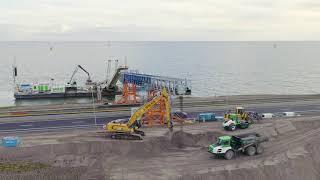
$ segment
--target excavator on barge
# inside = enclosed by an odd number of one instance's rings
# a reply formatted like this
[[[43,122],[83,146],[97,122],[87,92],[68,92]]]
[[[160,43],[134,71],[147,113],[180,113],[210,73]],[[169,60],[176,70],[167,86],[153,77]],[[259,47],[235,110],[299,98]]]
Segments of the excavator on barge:
[[[94,85],[94,84],[91,79],[90,73],[86,70],[80,65],[77,65],[74,71],[73,72],[73,73],[65,88],[66,88],[66,91],[77,91],[78,87],[77,89],[77,83],[74,79],[74,77],[78,72],[80,68],[84,73],[86,73],[88,77],[85,84],[88,85]]]
[[[150,101],[145,104],[138,109],[133,114],[129,119],[129,120],[124,119],[120,119],[112,121],[104,125],[103,128],[106,132],[108,136],[109,136],[113,139],[117,139],[138,140],[142,140],[142,136],[146,134],[142,131],[138,129],[142,126],[141,119],[140,121],[141,117],[159,102],[162,100],[165,102],[166,114],[166,122],[169,129],[172,129],[171,114],[171,109],[170,98],[168,93],[166,89],[164,88],[159,95],[155,97]]]

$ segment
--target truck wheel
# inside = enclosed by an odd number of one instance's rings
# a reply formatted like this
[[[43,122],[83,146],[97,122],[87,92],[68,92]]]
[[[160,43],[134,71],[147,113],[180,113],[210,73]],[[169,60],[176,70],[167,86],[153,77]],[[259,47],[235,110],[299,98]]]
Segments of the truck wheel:
[[[246,148],[246,153],[248,156],[252,156],[256,154],[256,148],[254,146],[250,146]]]
[[[236,130],[236,126],[233,124],[229,126],[229,130],[231,131],[235,131]]]
[[[234,156],[234,151],[233,150],[229,150],[225,153],[224,158],[227,160],[229,160],[233,158]]]
[[[259,145],[258,145],[256,149],[256,154],[261,154],[265,151],[264,150],[263,146]]]

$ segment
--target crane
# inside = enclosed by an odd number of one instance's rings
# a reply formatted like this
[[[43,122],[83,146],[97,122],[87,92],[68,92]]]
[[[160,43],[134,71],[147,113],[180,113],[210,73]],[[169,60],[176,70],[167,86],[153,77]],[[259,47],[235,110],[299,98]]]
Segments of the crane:
[[[71,85],[74,77],[77,72],[78,72],[79,68],[83,71],[88,75],[88,80],[87,78],[86,84],[92,83],[91,77],[89,73],[89,72],[86,71],[81,65],[77,65],[68,83],[69,84]],[[76,82],[72,83],[75,84],[75,83]]]
[[[108,133],[109,133],[111,138],[116,139],[142,140],[140,139],[145,135],[144,132],[139,130],[141,126],[141,121],[139,120],[142,116],[144,114],[158,103],[159,101],[164,100],[166,109],[166,115],[167,125],[169,129],[172,129],[171,114],[171,107],[169,94],[168,94],[166,89],[164,88],[161,92],[161,94],[153,99],[142,106],[136,111],[134,113],[130,118],[128,121],[124,119],[115,120],[108,123],[103,126],[103,129]]]

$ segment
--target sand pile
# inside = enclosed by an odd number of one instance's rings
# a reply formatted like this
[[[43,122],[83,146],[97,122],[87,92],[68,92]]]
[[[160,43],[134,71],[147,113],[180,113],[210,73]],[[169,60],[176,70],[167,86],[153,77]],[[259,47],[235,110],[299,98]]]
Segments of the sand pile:
[[[168,136],[172,139],[170,139],[170,143],[175,147],[179,148],[188,147],[195,147],[200,146],[207,147],[209,143],[215,142],[217,137],[223,134],[219,133],[213,132],[207,132],[199,134],[194,134],[188,133],[184,131],[174,131],[171,136]]]
[[[160,153],[165,152],[171,149],[184,148],[182,147],[206,146],[210,143],[215,141],[216,137],[221,134],[214,133],[192,134],[181,131],[176,131],[167,136],[157,137],[141,141],[112,140],[99,141],[95,142],[74,143],[45,145],[34,147],[25,147],[9,149],[2,149],[0,152],[0,159],[8,159],[12,160],[16,159],[25,160],[39,159],[40,162],[50,162],[50,163],[64,159],[68,162],[68,160],[72,155],[77,156],[83,156],[82,161],[88,161],[88,157],[91,155],[103,154],[107,156],[126,156],[145,157],[154,156]],[[66,157],[64,158],[60,157],[61,156]],[[59,156],[60,158],[55,158]]]
[[[102,139],[103,140],[92,142],[72,143],[49,145],[44,145],[32,147],[25,147],[10,149],[1,149],[0,154],[0,159],[38,162],[48,164],[50,168],[38,171],[21,174],[0,174],[0,179],[39,179],[43,180],[52,179],[102,179],[195,179],[236,180],[240,179],[248,180],[263,179],[261,180],[274,179],[290,179],[294,180],[303,179],[319,179],[320,175],[320,138],[315,138],[319,133],[315,130],[320,127],[320,122],[313,121],[295,122],[282,121],[257,125],[237,133],[243,133],[253,131],[272,137],[270,142],[266,143],[266,150],[262,155],[250,157],[246,156],[240,156],[230,162],[222,159],[214,159],[213,156],[206,151],[207,146],[216,141],[216,137],[221,135],[218,130],[206,132],[192,131],[181,131],[167,132],[164,136],[154,137],[147,137],[142,141],[133,141]]]
[[[88,167],[92,168],[94,167],[101,168],[101,161],[112,161],[114,159],[126,157],[129,161],[131,159],[150,158],[172,151],[172,150],[179,151],[179,148],[192,147],[199,147],[202,145],[206,145],[210,142],[215,141],[216,135],[215,133],[207,134],[198,134],[194,135],[181,131],[175,131],[170,134],[170,136],[165,136],[153,138],[141,141],[109,140],[93,142],[45,145],[34,147],[26,147],[10,149],[2,149],[0,152],[0,158],[4,160],[14,160],[39,162],[47,164],[56,168],[49,168],[43,171],[34,172],[15,175],[0,175],[0,179],[10,178],[23,179],[47,179],[42,176],[50,170],[50,178],[53,179],[57,178],[60,179],[73,179],[70,177],[78,177],[85,173]],[[62,172],[66,168],[71,168],[69,173],[66,174]],[[65,176],[56,176],[60,174]],[[78,167],[82,167],[79,170]]]
[[[210,167],[203,169],[201,173],[192,173],[183,175],[176,179],[191,180],[258,180],[267,180],[271,179],[276,180],[299,180],[303,179],[310,180],[315,180],[319,179],[320,175],[320,152],[319,154],[320,143],[318,142],[315,144],[310,144],[302,148],[304,153],[300,152],[294,153],[295,149],[291,152],[280,153],[280,154],[264,159],[265,160],[249,161],[236,164],[238,165],[232,164],[228,165],[222,168],[219,167],[214,170],[214,168]]]

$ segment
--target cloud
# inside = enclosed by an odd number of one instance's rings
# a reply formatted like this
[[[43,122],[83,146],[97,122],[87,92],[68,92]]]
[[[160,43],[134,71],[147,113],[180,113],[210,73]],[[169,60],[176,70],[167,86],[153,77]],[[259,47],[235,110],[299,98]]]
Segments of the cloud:
[[[319,36],[320,28],[318,22],[320,15],[317,11],[310,12],[309,9],[318,9],[320,5],[316,0],[300,0],[296,1],[286,0],[279,1],[275,0],[222,0],[138,0],[134,1],[130,0],[94,0],[90,1],[84,0],[9,0],[0,1],[0,31],[7,32],[0,35],[0,40],[111,40],[218,40],[302,40],[310,38],[308,32],[313,34],[312,38]]]

